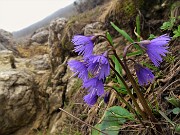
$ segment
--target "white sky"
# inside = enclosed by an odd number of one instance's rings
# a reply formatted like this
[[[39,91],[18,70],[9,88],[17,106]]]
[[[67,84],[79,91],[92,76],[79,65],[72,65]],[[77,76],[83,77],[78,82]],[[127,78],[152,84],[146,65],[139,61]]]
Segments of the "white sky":
[[[10,32],[19,30],[28,26],[46,17],[57,10],[66,6],[74,2],[76,0],[0,0],[0,29],[3,29]]]

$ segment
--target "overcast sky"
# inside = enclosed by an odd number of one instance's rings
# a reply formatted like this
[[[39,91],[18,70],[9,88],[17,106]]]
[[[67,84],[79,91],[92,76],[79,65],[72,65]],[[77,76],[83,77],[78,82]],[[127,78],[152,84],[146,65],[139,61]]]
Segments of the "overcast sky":
[[[42,19],[61,8],[62,8],[74,2],[76,0],[0,0],[0,29],[3,29],[10,32],[19,30],[32,24]]]

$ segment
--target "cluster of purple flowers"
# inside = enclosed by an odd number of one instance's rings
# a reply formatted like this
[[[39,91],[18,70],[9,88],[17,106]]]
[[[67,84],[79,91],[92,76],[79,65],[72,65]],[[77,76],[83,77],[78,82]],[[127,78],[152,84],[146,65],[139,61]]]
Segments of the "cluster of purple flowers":
[[[94,42],[93,43],[94,37],[95,36],[87,36],[77,35],[73,37],[72,41],[74,44],[74,51],[78,53],[78,55],[82,55],[83,57],[82,61],[72,60],[68,62],[68,64],[70,68],[83,82],[83,87],[87,89],[88,91],[88,95],[84,96],[84,100],[87,104],[92,105],[94,105],[97,101],[98,97],[104,95],[104,99],[106,103],[107,101],[108,94],[105,94],[104,89],[104,84],[103,84],[105,79],[110,73],[110,65],[107,56],[107,52],[102,53],[104,54],[97,55],[93,54]],[[162,56],[166,56],[164,54],[168,52],[167,48],[168,49],[167,45],[171,38],[167,35],[163,35],[161,36],[156,38],[150,41],[149,40],[140,42],[141,47],[145,50],[149,57],[156,67],[160,66],[160,64],[162,61]],[[153,82],[154,78],[154,76],[150,69],[146,68],[139,64],[135,64],[135,69],[139,84],[143,86],[143,85],[147,85],[149,82]]]
[[[94,37],[92,36],[87,36],[77,35],[73,37],[72,42],[73,42],[75,47],[74,51],[78,53],[78,55],[82,55],[83,57],[82,61],[72,60],[68,62],[68,64],[71,70],[81,79],[82,79],[83,85],[83,87],[87,89],[88,91],[88,93],[85,97],[84,95],[84,100],[87,104],[92,105],[94,105],[97,101],[98,97],[105,95],[104,89],[104,85],[103,83],[105,79],[110,73],[110,67],[109,62],[107,58],[107,52],[106,52],[103,54],[97,55],[93,54],[94,43],[93,40]]]
[[[166,46],[171,39],[168,35],[164,34],[166,35],[162,35],[150,41],[144,41],[140,42],[140,43],[142,47],[148,55],[148,56],[153,63],[156,67],[159,67],[161,62],[163,61],[162,56],[166,56],[165,53],[168,53],[168,47]],[[146,85],[154,80],[154,76],[151,71],[150,69],[146,68],[139,64],[136,64],[135,67],[136,74],[138,78],[138,81],[140,85]]]

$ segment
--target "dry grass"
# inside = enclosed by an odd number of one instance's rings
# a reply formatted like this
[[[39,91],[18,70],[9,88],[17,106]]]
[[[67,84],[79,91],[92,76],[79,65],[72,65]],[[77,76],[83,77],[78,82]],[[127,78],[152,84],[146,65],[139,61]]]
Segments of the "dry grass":
[[[48,46],[40,45],[42,46],[32,46],[26,47],[18,46],[17,49],[20,53],[21,56],[26,58],[30,58],[36,55],[41,55],[49,53],[49,49],[50,50]]]

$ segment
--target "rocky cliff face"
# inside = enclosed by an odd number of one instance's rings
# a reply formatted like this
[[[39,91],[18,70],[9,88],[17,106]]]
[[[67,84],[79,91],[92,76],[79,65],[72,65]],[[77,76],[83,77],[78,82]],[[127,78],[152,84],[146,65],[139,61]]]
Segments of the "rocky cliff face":
[[[36,92],[34,80],[33,75],[31,72],[23,70],[10,70],[12,69],[4,71],[0,71],[0,100],[1,104],[0,109],[0,134],[5,135],[7,135],[25,126],[30,123],[33,119],[36,113],[36,106],[35,97],[36,99],[35,92]]]
[[[62,45],[62,35],[68,21],[67,19],[63,18],[59,18],[50,22],[49,28],[43,28],[36,31],[29,39],[30,46],[35,46],[42,45],[46,42],[49,47],[49,54],[40,55],[36,55],[30,58],[25,58],[15,57],[12,50],[7,50],[0,51],[0,99],[1,103],[0,112],[0,122],[2,123],[0,127],[0,134],[4,134],[4,135],[12,133],[17,135],[22,133],[25,129],[28,130],[27,134],[36,134],[38,131],[38,129],[43,130],[46,126],[51,134],[66,132],[63,127],[67,126],[65,121],[66,115],[59,112],[59,108],[64,106],[66,100],[72,102],[72,94],[76,92],[80,87],[81,83],[77,78],[68,79],[72,76],[72,72],[69,69],[66,64],[70,57],[70,53],[65,53],[65,49]],[[93,33],[100,34],[104,32],[101,29],[104,24],[97,22],[89,24],[83,26],[82,30],[85,35],[89,35]],[[9,38],[4,38],[3,43],[5,46],[9,44],[11,35],[12,34],[8,33]],[[15,67],[14,70],[11,65],[11,58],[15,59],[13,60]],[[80,59],[77,56],[72,59]],[[79,98],[80,102],[83,103],[83,100]],[[7,34],[2,36],[6,37]]]
[[[14,39],[13,40],[13,36],[12,33],[8,32],[4,30],[0,29],[0,50],[11,50],[12,51],[16,54],[18,54],[18,52],[16,48],[16,43]]]

